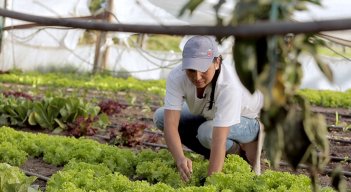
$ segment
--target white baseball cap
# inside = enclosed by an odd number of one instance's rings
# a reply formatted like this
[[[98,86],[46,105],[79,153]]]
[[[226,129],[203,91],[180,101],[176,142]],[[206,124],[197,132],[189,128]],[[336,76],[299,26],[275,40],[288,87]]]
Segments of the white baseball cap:
[[[210,36],[194,36],[187,41],[184,47],[182,55],[182,70],[191,69],[202,72],[206,72],[212,63],[214,58],[219,56],[218,49],[218,45],[214,37]]]

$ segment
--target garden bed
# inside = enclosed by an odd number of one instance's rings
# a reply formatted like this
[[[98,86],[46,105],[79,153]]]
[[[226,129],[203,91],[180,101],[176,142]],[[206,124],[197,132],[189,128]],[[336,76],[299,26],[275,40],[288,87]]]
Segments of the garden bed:
[[[88,92],[77,89],[63,89],[63,92],[79,95],[79,93],[84,94],[85,99],[90,100],[99,100],[110,99],[117,100],[127,106],[121,112],[110,117],[110,124],[105,131],[90,137],[91,138],[97,140],[101,143],[115,144],[117,141],[110,135],[119,131],[123,125],[132,123],[143,124],[146,128],[143,135],[141,143],[133,146],[134,150],[149,148],[156,149],[164,148],[165,144],[161,132],[155,129],[152,121],[152,117],[154,110],[161,106],[163,98],[159,95],[142,92],[116,92],[90,91]],[[351,170],[350,154],[351,148],[351,131],[342,129],[343,125],[351,125],[351,110],[343,108],[333,108],[313,107],[313,112],[322,114],[326,117],[329,128],[328,136],[330,140],[330,150],[331,160],[327,165],[326,170],[332,170],[337,166],[341,166],[343,171],[348,174]],[[46,182],[44,177],[49,177],[63,168],[59,166],[54,166],[46,163],[40,158],[30,158],[20,168],[29,173],[34,173],[43,177],[36,180],[35,184],[39,185],[41,189],[45,190]],[[277,170],[282,171],[287,171],[293,173],[297,173],[308,174],[308,171],[303,167],[296,170],[293,170],[283,162]],[[320,184],[323,186],[330,186],[331,182],[330,172],[319,174]],[[48,131],[40,129],[34,129],[27,127],[16,130],[54,134]],[[264,153],[261,161],[263,170],[271,169]],[[17,87],[18,90],[26,91],[31,89],[30,86],[7,84],[10,87]],[[349,190],[351,188],[351,175],[345,176]],[[153,143],[156,145],[149,145]],[[63,132],[60,134],[66,134]]]

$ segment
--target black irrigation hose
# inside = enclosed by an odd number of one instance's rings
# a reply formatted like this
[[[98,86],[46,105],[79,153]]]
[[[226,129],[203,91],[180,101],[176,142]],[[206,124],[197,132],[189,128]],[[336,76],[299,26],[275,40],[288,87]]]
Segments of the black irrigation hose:
[[[330,141],[344,143],[351,144],[351,141],[349,140],[337,139],[329,137],[327,137]]]
[[[330,160],[336,162],[343,162],[341,161],[345,162],[349,162],[350,163],[351,162],[351,158],[334,156],[330,156]]]
[[[101,139],[108,140],[112,139],[108,136],[96,134],[94,136],[99,138]]]
[[[324,169],[323,173],[324,173],[330,176],[332,174],[333,170],[334,169],[325,168],[327,169]],[[341,171],[342,174],[347,177],[351,177],[351,172],[347,171]],[[304,164],[300,164],[299,163],[298,168],[306,169],[310,169],[308,168],[310,167]],[[281,161],[280,163],[279,161],[279,165],[284,166],[290,166],[290,164],[286,162]]]
[[[39,174],[28,171],[22,169],[23,172],[28,176],[34,176],[41,180],[46,181],[47,182],[50,178]]]
[[[332,129],[343,130],[346,128],[342,126],[329,125],[327,126],[328,130]]]

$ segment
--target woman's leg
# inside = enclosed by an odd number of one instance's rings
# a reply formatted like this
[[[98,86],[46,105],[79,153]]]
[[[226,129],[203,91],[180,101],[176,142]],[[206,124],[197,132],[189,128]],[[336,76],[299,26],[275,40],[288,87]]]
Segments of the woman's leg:
[[[246,144],[244,143],[249,143],[253,141],[257,140],[258,135],[259,131],[259,127],[260,125],[258,120],[253,118],[241,117],[240,119],[240,123],[238,124],[236,124],[230,127],[230,132],[228,138],[228,139],[233,140],[239,143]]]
[[[251,165],[254,172],[259,175],[261,172],[260,159],[262,147],[263,138],[262,137],[263,133],[262,126],[258,119],[255,119],[242,117],[240,123],[236,125],[231,126],[230,134],[229,135],[229,139],[231,139],[240,143],[240,145],[241,149],[245,152],[245,156],[249,164]]]
[[[231,126],[226,145],[226,149],[228,150],[232,147],[235,142],[240,143],[249,143],[257,139],[258,132],[259,128],[259,124],[257,120],[244,117],[241,117],[241,122],[238,124]],[[211,120],[205,122],[201,124],[198,130],[198,134],[197,137],[200,141],[201,144],[207,148],[210,149],[211,146],[212,136],[213,125]]]
[[[210,152],[210,150],[202,146],[198,139],[196,138],[199,126],[204,122],[207,120],[203,117],[198,115],[193,115],[189,110],[187,106],[188,105],[184,105],[181,112],[179,125],[178,129],[181,141],[183,145],[184,145],[193,151],[202,155],[206,158],[209,158]],[[155,113],[154,114],[154,123],[157,128],[163,131],[164,127],[164,108],[162,107],[158,109],[157,109]]]
[[[261,156],[258,152],[258,138],[260,127],[260,122],[256,119],[241,117],[239,124],[234,125],[230,127],[230,132],[226,143],[226,147],[227,153],[233,152],[243,156],[243,154],[241,154],[237,143],[239,143],[241,148],[245,153],[244,157],[252,166],[255,172],[259,174],[260,167],[257,167],[259,163],[257,160],[257,155]],[[212,134],[213,126],[212,121],[207,121],[201,124],[199,128],[197,137],[202,145],[210,150],[212,139]]]

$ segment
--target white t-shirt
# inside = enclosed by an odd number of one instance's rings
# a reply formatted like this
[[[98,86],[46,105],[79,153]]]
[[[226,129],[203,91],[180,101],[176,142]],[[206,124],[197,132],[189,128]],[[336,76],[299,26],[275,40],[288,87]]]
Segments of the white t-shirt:
[[[235,124],[240,123],[240,117],[243,116],[251,118],[256,118],[258,115],[263,105],[263,95],[258,91],[252,94],[242,85],[232,65],[223,63],[221,66],[221,71],[218,78],[214,98],[214,103],[212,109],[208,110],[212,86],[207,86],[204,92],[204,98],[199,99],[196,95],[196,88],[188,78],[185,71],[182,70],[180,65],[174,68],[169,75],[166,84],[165,109],[174,110],[182,110],[184,100],[193,114],[201,115],[209,120],[213,120],[213,127],[227,127]]]

